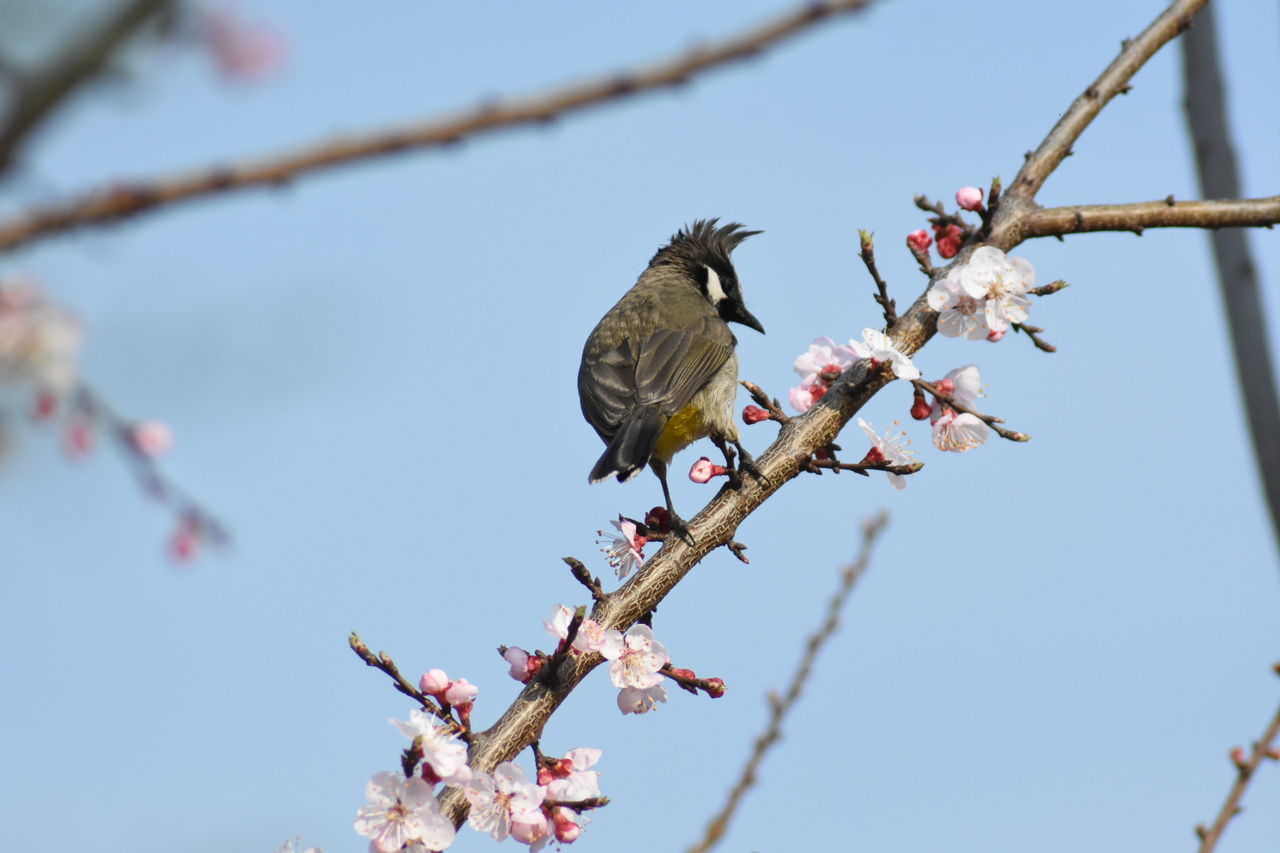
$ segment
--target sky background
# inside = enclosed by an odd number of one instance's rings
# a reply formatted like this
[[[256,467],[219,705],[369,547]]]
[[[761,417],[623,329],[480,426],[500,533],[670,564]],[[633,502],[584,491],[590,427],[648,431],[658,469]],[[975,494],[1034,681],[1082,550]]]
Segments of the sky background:
[[[690,85],[442,151],[406,154],[39,243],[0,258],[0,273],[32,274],[86,322],[85,377],[127,414],[168,420],[178,439],[165,468],[232,527],[235,547],[178,569],[164,555],[171,518],[142,494],[112,451],[69,462],[49,428],[22,424],[0,471],[0,619],[8,639],[0,722],[0,836],[12,851],[87,845],[105,853],[269,851],[291,837],[333,853],[366,849],[351,827],[370,774],[394,768],[404,741],[386,719],[407,716],[412,704],[346,649],[348,631],[394,656],[411,679],[432,666],[480,685],[475,723],[488,726],[518,693],[495,646],[552,647],[540,624],[555,604],[585,602],[559,558],[573,554],[604,576],[595,530],[661,502],[655,478],[587,486],[586,474],[603,447],[579,414],[574,378],[584,337],[677,227],[713,215],[765,230],[734,255],[748,305],[769,333],[739,333],[742,374],[785,400],[795,357],[818,335],[844,340],[882,322],[857,253],[857,228],[876,231],[881,269],[902,307],[926,286],[900,240],[926,222],[911,200],[1011,176],[1065,108],[1163,3],[883,2]],[[741,525],[751,564],[713,552],[660,607],[653,626],[678,665],[725,679],[729,694],[714,702],[675,691],[658,713],[622,718],[605,671],[595,672],[552,719],[541,742],[549,754],[594,745],[610,807],[595,813],[578,851],[681,850],[700,836],[766,720],[766,693],[784,685],[859,539],[860,521],[886,507],[893,518],[833,640],[721,849],[920,851],[1194,850],[1193,825],[1214,817],[1235,774],[1225,753],[1257,737],[1280,699],[1280,573],[1248,444],[1205,234],[1160,230],[1023,244],[1043,283],[1062,277],[1072,288],[1035,304],[1031,319],[1060,350],[1047,356],[1013,335],[997,345],[936,337],[915,359],[928,379],[975,362],[989,391],[981,406],[1035,439],[943,455],[908,415],[910,391],[895,382],[861,413],[880,429],[903,420],[926,467],[899,493],[880,476],[805,477],[789,485]],[[332,4],[280,0],[240,6],[287,37],[291,52],[279,73],[256,85],[233,85],[190,47],[135,50],[121,80],[86,91],[32,141],[23,173],[2,187],[4,212],[101,184],[258,155],[651,61],[790,7],[784,0],[689,3],[516,2]],[[1198,197],[1180,105],[1179,51],[1164,49],[1089,129],[1038,198],[1047,205]],[[1278,192],[1280,7],[1237,0],[1217,8],[1246,194]],[[1263,766],[1220,850],[1271,852],[1280,833],[1280,765]],[[1277,232],[1252,232],[1273,331],[1280,311]],[[682,476],[707,445],[686,451],[672,467],[676,505],[689,517],[714,493]],[[38,52],[40,34],[82,1],[10,30],[10,51]],[[747,447],[762,452],[777,430],[768,422],[743,431]],[[489,850],[494,842],[466,829],[452,850]],[[854,459],[865,441],[852,425],[841,439]],[[18,422],[27,398],[6,397]]]

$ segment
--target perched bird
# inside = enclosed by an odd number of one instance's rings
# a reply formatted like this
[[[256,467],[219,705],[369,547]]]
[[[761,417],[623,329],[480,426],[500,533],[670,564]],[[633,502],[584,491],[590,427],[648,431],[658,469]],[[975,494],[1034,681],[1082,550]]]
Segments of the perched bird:
[[[588,476],[593,484],[615,475],[620,483],[633,477],[649,464],[661,483],[672,529],[688,541],[688,527],[673,509],[666,473],[673,455],[699,438],[711,437],[733,468],[729,442],[737,448],[740,470],[762,477],[742,445],[733,415],[738,382],[737,341],[727,322],[736,322],[764,333],[761,323],[746,309],[730,254],[743,240],[759,231],[746,231],[736,222],[717,227],[717,219],[699,220],[677,232],[654,256],[634,286],[605,314],[586,341],[577,378],[582,414],[608,446]]]

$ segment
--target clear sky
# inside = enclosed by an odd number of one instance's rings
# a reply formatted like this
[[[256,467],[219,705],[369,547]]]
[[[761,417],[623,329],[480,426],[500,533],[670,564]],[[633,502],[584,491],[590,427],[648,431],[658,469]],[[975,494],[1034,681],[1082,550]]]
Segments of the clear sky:
[[[661,501],[656,480],[586,485],[601,445],[579,414],[574,378],[583,339],[675,228],[698,217],[721,216],[764,230],[734,256],[749,306],[768,334],[740,333],[742,374],[785,399],[793,359],[819,334],[844,340],[882,322],[857,255],[856,229],[877,232],[882,270],[902,306],[925,286],[900,239],[926,222],[910,200],[1011,175],[1074,97],[1161,8],[1161,2],[886,2],[685,87],[439,152],[409,154],[42,243],[0,258],[0,273],[32,273],[87,322],[86,377],[127,413],[169,420],[178,436],[167,470],[228,520],[236,547],[178,570],[162,554],[169,523],[109,451],[72,464],[47,430],[26,426],[0,471],[1,619],[9,647],[0,717],[0,834],[7,850],[268,851],[295,835],[332,853],[366,849],[351,825],[369,775],[394,768],[403,740],[386,719],[407,716],[411,704],[345,648],[349,630],[394,656],[411,676],[436,666],[481,685],[475,722],[488,726],[517,693],[495,646],[551,647],[540,625],[553,605],[585,599],[559,560],[573,554],[604,575],[594,531]],[[907,426],[926,469],[898,493],[880,477],[807,477],[788,486],[740,527],[752,564],[712,553],[660,608],[653,625],[679,665],[726,679],[729,695],[715,702],[678,692],[656,714],[622,718],[604,671],[597,671],[550,721],[543,749],[602,748],[602,789],[612,798],[575,847],[584,851],[682,850],[720,804],[766,714],[765,694],[784,684],[857,542],[859,521],[886,506],[893,518],[847,616],[721,849],[919,851],[1193,850],[1192,826],[1215,815],[1233,777],[1226,750],[1256,738],[1280,699],[1280,574],[1248,445],[1205,234],[1157,231],[1023,244],[1043,283],[1063,277],[1074,286],[1034,306],[1032,319],[1060,349],[1048,356],[1013,336],[998,345],[937,338],[915,359],[928,378],[976,362],[989,389],[983,407],[1035,439],[942,455],[916,423]],[[229,85],[197,53],[176,49],[135,55],[128,80],[87,93],[36,138],[22,182],[5,187],[4,210],[106,182],[256,155],[652,60],[786,8],[786,1],[323,4],[282,0],[241,6],[286,35],[292,52],[280,74],[254,86]],[[1039,197],[1046,205],[1197,197],[1182,117],[1178,51],[1166,49],[1088,131]],[[1277,5],[1237,0],[1218,9],[1247,194],[1280,192]],[[1265,766],[1220,850],[1273,852],[1280,828],[1280,765]],[[1280,312],[1277,232],[1253,232],[1272,329]],[[909,392],[896,382],[862,412],[877,427],[908,420]],[[706,446],[677,459],[672,487],[687,515],[713,494],[682,475]],[[744,431],[747,447],[762,451],[776,430],[768,423]],[[467,830],[454,850],[489,850],[493,842]],[[841,443],[864,447],[856,426]]]

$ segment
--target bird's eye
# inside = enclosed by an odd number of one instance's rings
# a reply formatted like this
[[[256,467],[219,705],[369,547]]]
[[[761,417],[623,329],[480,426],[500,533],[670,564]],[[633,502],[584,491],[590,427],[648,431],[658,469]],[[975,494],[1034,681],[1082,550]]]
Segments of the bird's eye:
[[[713,305],[717,305],[727,297],[719,276],[709,265],[705,267],[706,273],[706,280],[705,287],[707,298]]]

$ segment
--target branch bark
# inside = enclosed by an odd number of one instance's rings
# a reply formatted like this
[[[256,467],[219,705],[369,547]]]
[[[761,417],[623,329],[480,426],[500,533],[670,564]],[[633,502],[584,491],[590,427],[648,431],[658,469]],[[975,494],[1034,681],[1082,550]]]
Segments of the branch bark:
[[[762,51],[827,19],[864,9],[872,0],[830,0],[809,3],[717,43],[698,47],[654,64],[515,99],[487,101],[460,112],[354,137],[336,139],[279,155],[167,177],[118,183],[62,203],[35,209],[0,224],[0,252],[47,236],[89,226],[100,225],[213,194],[261,186],[279,186],[308,173],[404,151],[453,145],[470,137],[517,126],[545,124],[573,112],[653,90],[686,84],[692,76],[726,64],[758,56]]]
[[[1277,398],[1276,379],[1268,344],[1266,317],[1257,270],[1243,231],[1226,230],[1210,233],[1211,242],[1245,410],[1276,544],[1280,546],[1280,402]],[[1183,43],[1185,106],[1202,195],[1233,198],[1241,193],[1237,161],[1228,126],[1213,7],[1202,10]]]
[[[1222,200],[1198,201],[1175,201],[1171,199],[1124,204],[1088,205],[1039,209],[1027,215],[1022,230],[1023,239],[1102,231],[1127,231],[1139,233],[1148,228],[1171,227],[1214,228],[1260,226],[1270,227],[1280,216],[1280,196],[1254,199],[1231,198],[1224,196]],[[1206,195],[1214,191],[1206,187]]]

